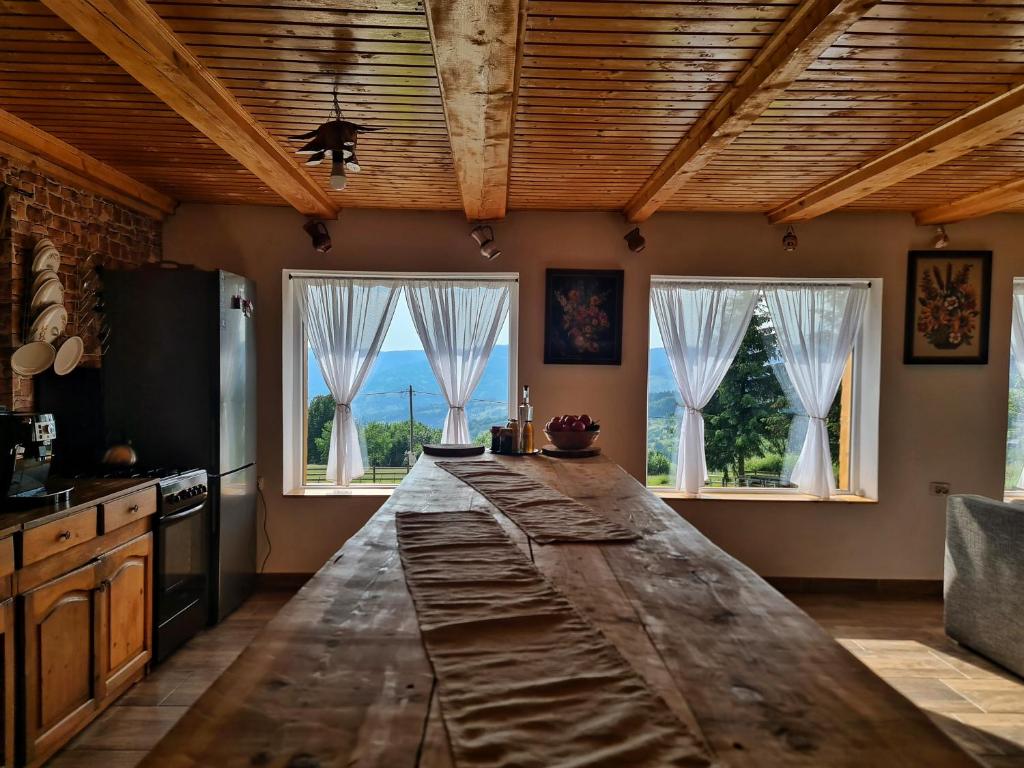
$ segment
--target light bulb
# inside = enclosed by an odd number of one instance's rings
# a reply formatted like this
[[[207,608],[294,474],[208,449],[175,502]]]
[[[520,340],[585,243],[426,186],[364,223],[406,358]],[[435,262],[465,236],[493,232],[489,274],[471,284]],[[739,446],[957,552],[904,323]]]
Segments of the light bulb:
[[[339,191],[345,189],[347,182],[344,159],[335,154],[332,158],[332,170],[330,178],[330,184],[331,188]]]

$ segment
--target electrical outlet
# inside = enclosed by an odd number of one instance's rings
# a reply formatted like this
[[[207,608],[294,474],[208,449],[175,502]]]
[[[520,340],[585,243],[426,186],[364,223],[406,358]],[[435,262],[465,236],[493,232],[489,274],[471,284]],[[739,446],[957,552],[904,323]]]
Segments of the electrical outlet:
[[[946,482],[931,482],[928,487],[930,495],[937,496],[948,496],[950,492],[950,485]]]
[[[264,477],[261,476],[257,478],[257,488],[262,491],[264,489],[265,481]]]

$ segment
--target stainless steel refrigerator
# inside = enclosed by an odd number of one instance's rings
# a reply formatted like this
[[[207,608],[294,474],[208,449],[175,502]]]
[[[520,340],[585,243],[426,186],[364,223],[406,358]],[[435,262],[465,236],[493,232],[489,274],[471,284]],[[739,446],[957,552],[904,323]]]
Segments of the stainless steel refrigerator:
[[[257,527],[255,285],[251,280],[223,271],[156,267],[127,271],[106,271],[102,279],[106,321],[110,329],[109,345],[102,364],[106,438],[110,443],[131,441],[141,463],[150,468],[207,469],[210,489],[209,530],[211,623],[219,621],[238,607],[253,590],[256,572]]]

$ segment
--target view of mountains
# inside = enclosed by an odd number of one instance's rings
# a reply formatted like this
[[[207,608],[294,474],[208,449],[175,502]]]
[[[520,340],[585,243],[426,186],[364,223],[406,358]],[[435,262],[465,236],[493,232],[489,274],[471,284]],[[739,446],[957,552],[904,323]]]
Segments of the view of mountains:
[[[411,384],[414,390],[413,407],[415,420],[432,427],[441,427],[447,412],[447,406],[423,350],[401,350],[381,352],[365,385],[353,404],[353,412],[360,423],[400,421],[408,419],[408,388]],[[507,416],[509,347],[502,345],[494,348],[480,383],[468,408],[471,434],[476,435],[494,424],[503,423]],[[675,392],[675,386],[664,348],[650,349],[649,375],[652,393]],[[308,397],[329,394],[314,358],[309,352]],[[670,415],[674,409],[673,398],[657,398],[653,401],[666,413],[651,413],[652,417]]]

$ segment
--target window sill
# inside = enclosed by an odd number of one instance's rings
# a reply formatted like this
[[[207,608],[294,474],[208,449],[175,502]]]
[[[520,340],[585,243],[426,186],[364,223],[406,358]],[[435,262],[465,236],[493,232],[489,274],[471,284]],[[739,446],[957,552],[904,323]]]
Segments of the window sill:
[[[311,487],[300,487],[283,493],[282,495],[288,497],[390,497],[395,489],[387,487],[354,488],[344,487],[325,487],[321,488]]]
[[[744,493],[716,492],[700,493],[696,495],[672,490],[658,490],[654,488],[648,489],[660,498],[666,500],[752,502],[762,502],[783,503],[790,502],[813,503],[829,503],[877,504],[878,500],[854,495],[839,495],[824,499],[809,495],[793,493],[780,493],[762,492]]]

